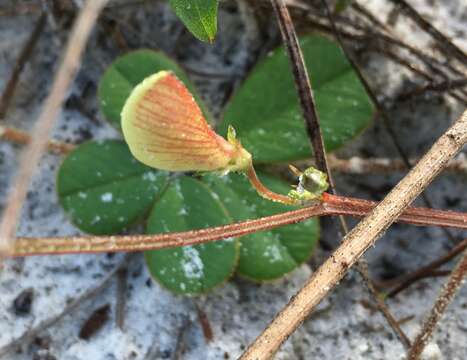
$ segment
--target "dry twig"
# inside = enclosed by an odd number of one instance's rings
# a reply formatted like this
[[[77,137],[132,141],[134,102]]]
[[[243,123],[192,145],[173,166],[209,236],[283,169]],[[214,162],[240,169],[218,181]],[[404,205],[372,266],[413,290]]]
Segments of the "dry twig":
[[[26,132],[14,128],[8,127],[4,127],[0,125],[0,139],[2,139],[16,144],[25,145],[30,144],[31,140],[31,136]],[[75,148],[75,145],[62,142],[53,139],[47,142],[47,146],[48,150],[60,154],[67,154]]]
[[[403,172],[407,170],[407,166],[402,160],[385,158],[364,158],[354,157],[347,159],[341,159],[331,155],[329,158],[330,167],[336,171],[349,174],[392,174],[395,172]],[[464,153],[462,153],[447,164],[444,172],[461,173],[467,173],[467,159]],[[417,163],[418,159],[410,159],[409,161],[411,166]],[[309,164],[310,160],[305,163]]]
[[[125,322],[125,313],[126,307],[128,280],[128,271],[127,267],[122,267],[119,271],[117,275],[116,303],[115,315],[116,321],[117,326],[123,331]]]
[[[438,140],[420,161],[395,187],[376,208],[345,236],[341,245],[319,269],[314,273],[312,277],[292,299],[248,349],[240,359],[247,360],[254,360],[269,359],[276,353],[280,346],[306,318],[314,308],[343,277],[347,271],[382,234],[404,210],[428,185],[444,167],[449,160],[462,148],[467,141],[467,109],[462,115]]]
[[[46,21],[46,16],[43,12],[39,17],[39,18],[30,35],[29,38],[24,45],[18,57],[10,77],[7,82],[4,90],[0,98],[0,119],[4,118],[7,112],[10,103],[12,99],[21,73],[25,65],[31,56],[41,34],[44,28]]]
[[[449,80],[448,76],[443,68],[444,66],[457,75],[455,77],[464,77],[466,72],[458,70],[449,63],[441,63],[438,59],[407,43],[390,35],[365,28],[347,21],[342,24],[349,25],[352,31],[341,29],[339,31],[341,37],[350,40],[359,44],[365,44],[364,50],[371,50],[383,55],[405,67],[412,72],[434,83],[437,82],[436,77],[432,75],[412,62],[400,56],[388,46],[394,46],[399,49],[404,49],[419,60],[436,75],[441,75],[444,80]],[[309,10],[306,14],[307,24],[320,31],[334,35],[333,27]],[[467,103],[465,96],[462,96],[452,89],[446,89],[447,94],[463,104]]]
[[[76,21],[68,42],[61,65],[55,78],[52,88],[40,115],[34,127],[33,132],[34,136],[30,144],[21,156],[19,169],[14,182],[15,187],[10,189],[10,193],[5,206],[3,219],[0,224],[0,253],[8,253],[12,249],[19,214],[32,176],[39,160],[47,146],[48,139],[68,89],[78,69],[83,51],[94,24],[100,12],[108,0],[88,0],[83,7]]]
[[[310,80],[304,62],[303,56],[293,25],[290,15],[283,0],[270,0],[277,18],[286,49],[292,64],[292,70],[295,80],[303,115],[305,120],[306,130],[311,143],[316,161],[316,167],[327,174],[330,181],[332,183],[331,175],[327,166],[326,155],[322,135]]]
[[[465,239],[458,244],[449,252],[438,259],[402,277],[402,279],[395,279],[394,282],[399,282],[399,284],[390,291],[386,296],[389,297],[393,297],[420,279],[426,278],[428,276],[439,276],[443,273],[436,273],[432,272],[437,268],[449,261],[464,251],[467,247],[467,239]]]
[[[417,11],[417,10],[404,0],[391,0],[394,4],[398,6],[411,18],[426,32],[432,36],[437,42],[439,47],[444,48],[448,52],[457,58],[461,63],[465,64],[467,61],[467,54],[460,48],[452,42],[449,38],[436,28],[421,15]]]
[[[464,250],[462,257],[452,272],[448,280],[444,286],[435,303],[419,334],[414,341],[412,346],[408,353],[408,360],[419,360],[425,346],[429,341],[432,336],[433,332],[448,306],[452,301],[457,292],[461,287],[466,276],[467,272],[467,250]]]
[[[411,168],[410,160],[398,138],[397,134],[393,127],[390,119],[382,102],[378,98],[361,70],[355,61],[342,38],[341,33],[337,27],[327,7],[326,0],[322,0],[323,4],[324,4],[328,14],[328,18],[334,34],[344,53],[347,59],[363,85],[383,121],[384,128],[390,137],[394,146],[402,159],[407,169]],[[427,207],[433,208],[433,205],[427,193],[422,193],[422,198]],[[453,242],[456,240],[449,230],[443,228],[443,231],[449,239]],[[393,54],[396,58],[397,54]],[[457,94],[451,94],[454,96]]]
[[[373,282],[369,274],[367,262],[362,258],[356,262],[356,269],[362,277],[372,297],[376,304],[378,309],[386,320],[402,344],[407,348],[410,346],[410,341],[399,325],[396,319],[392,314],[383,299],[379,295]],[[333,17],[329,8],[326,0],[322,0],[322,5],[329,22],[330,23],[334,34],[339,40],[341,47],[348,58],[349,56],[344,46]],[[345,222],[343,228],[346,235],[349,231]]]

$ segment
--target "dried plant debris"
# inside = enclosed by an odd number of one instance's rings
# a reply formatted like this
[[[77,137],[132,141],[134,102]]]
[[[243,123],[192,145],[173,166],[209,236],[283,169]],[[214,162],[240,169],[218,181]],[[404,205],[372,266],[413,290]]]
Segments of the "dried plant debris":
[[[78,335],[81,339],[85,340],[89,340],[106,324],[109,319],[110,309],[110,304],[106,304],[93,311],[89,318],[85,321],[80,330]]]

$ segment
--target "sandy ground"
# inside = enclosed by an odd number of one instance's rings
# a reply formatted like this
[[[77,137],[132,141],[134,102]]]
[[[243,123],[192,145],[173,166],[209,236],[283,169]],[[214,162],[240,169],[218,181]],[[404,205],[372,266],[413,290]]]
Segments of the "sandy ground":
[[[176,297],[151,280],[140,255],[135,255],[129,264],[126,315],[123,331],[115,325],[116,280],[96,297],[81,304],[78,309],[19,349],[4,355],[1,359],[139,359],[236,359],[329,253],[319,249],[311,264],[303,266],[276,283],[260,285],[236,278],[208,295],[195,299]],[[130,46],[158,47],[191,68],[224,74],[223,79],[191,75],[212,110],[218,117],[226,97],[252,63],[252,54],[260,53],[269,47],[252,27],[247,14],[240,15],[230,1],[220,12],[220,35],[214,46],[202,44],[190,37],[164,3],[118,15],[125,21],[130,17],[140,25],[126,30]],[[43,321],[59,313],[69,301],[97,284],[122,259],[123,255],[78,255],[9,260],[0,274],[0,349]],[[363,305],[368,296],[356,275],[349,275],[320,305],[317,311],[283,346],[275,359],[404,359],[404,350],[379,314]],[[446,251],[449,241],[440,229],[394,225],[367,255],[373,276],[382,278],[408,271],[428,262]],[[119,53],[113,46],[102,47],[102,32],[92,37],[84,62],[68,98],[81,97],[97,121],[92,121],[70,106],[65,107],[54,133],[55,138],[75,142],[119,136],[96,110],[95,91],[82,95],[88,83],[94,84],[105,68]],[[420,156],[462,111],[462,105],[448,98],[424,97],[408,103],[391,107],[389,113],[400,140],[410,156]],[[19,128],[29,129],[35,120],[52,80],[59,53],[58,48],[67,37],[57,36],[49,23],[30,62],[25,68],[6,122]],[[46,154],[27,196],[18,235],[37,236],[79,234],[58,205],[54,187],[56,170],[61,160],[60,156]],[[467,359],[467,288],[463,288],[449,309],[427,353],[427,359]],[[411,338],[418,332],[420,323],[438,292],[444,279],[431,279],[419,283],[387,303],[397,318],[414,316],[401,326]],[[426,0],[410,0],[432,23],[454,38],[458,45],[467,48],[467,6],[460,0],[433,2]],[[33,17],[0,17],[0,90],[4,85],[22,45],[33,27]],[[363,59],[365,70],[382,99],[400,91],[414,76],[382,57],[376,55]],[[338,174],[336,178],[340,193],[380,200],[403,174],[356,176]],[[428,188],[428,194],[437,208],[467,211],[466,176],[442,175]],[[396,150],[377,118],[375,123],[358,139],[340,152],[341,156],[376,156],[397,157]],[[1,141],[0,146],[0,212],[5,200],[6,190],[17,164],[18,147]],[[99,332],[87,341],[78,338],[80,327],[93,311],[105,304],[111,305],[110,318]],[[395,29],[404,39],[429,50],[429,39],[403,18],[399,18]],[[26,289],[32,289],[33,297],[30,313],[18,314],[14,311],[13,300]],[[205,311],[213,329],[214,339],[206,344],[196,313],[196,304]],[[391,7],[386,1],[363,1],[385,20]],[[323,230],[325,241],[336,243],[336,237],[327,222]],[[271,24],[265,31],[267,39],[276,36],[275,23]],[[452,232],[458,240],[467,234]]]

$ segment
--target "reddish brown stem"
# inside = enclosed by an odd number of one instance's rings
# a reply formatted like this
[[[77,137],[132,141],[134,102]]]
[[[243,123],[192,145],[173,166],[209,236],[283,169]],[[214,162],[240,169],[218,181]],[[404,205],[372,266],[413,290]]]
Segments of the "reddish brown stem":
[[[294,201],[290,198],[284,195],[276,193],[272,191],[262,184],[257,175],[253,166],[251,165],[248,169],[246,174],[252,186],[255,188],[259,195],[266,199],[276,202],[287,204],[294,204]]]
[[[11,256],[24,256],[81,253],[90,253],[132,251],[143,251],[189,245],[194,245],[207,242],[242,236],[257,232],[271,229],[277,227],[300,222],[315,216],[338,215],[346,215],[362,217],[367,215],[376,203],[368,201],[332,195],[324,193],[322,203],[270,216],[238,223],[206,229],[183,232],[154,235],[126,235],[122,236],[66,237],[40,238],[18,238]],[[409,208],[396,221],[401,222],[418,225],[446,226],[467,229],[467,214],[448,211],[435,210],[424,208]],[[269,191],[274,198],[279,195]]]
[[[467,228],[467,214],[453,211],[438,210],[427,208],[410,207],[402,214],[398,221],[418,225],[433,225],[445,227]],[[371,201],[354,198],[339,196],[323,193],[323,204],[326,210],[334,215],[347,215],[359,217],[363,217],[373,209],[379,203]]]

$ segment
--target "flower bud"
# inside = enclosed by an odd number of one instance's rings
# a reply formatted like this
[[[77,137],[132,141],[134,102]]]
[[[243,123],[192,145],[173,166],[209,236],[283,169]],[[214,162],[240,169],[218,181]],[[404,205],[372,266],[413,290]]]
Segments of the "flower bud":
[[[133,89],[124,106],[121,114],[123,135],[134,157],[143,163],[154,168],[172,171],[218,171],[224,173],[231,171],[245,171],[251,164],[252,160],[251,156],[241,145],[235,134],[233,128],[229,129],[228,141],[214,132],[207,122],[192,95],[182,82],[172,72],[162,71],[147,78]]]

